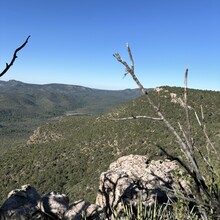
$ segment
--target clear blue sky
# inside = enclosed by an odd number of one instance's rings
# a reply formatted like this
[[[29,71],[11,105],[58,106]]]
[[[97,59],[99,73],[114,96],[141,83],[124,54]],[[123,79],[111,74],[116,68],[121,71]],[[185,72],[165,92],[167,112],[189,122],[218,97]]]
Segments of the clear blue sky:
[[[129,62],[125,44],[129,43],[133,52],[135,63],[136,73],[143,85],[148,88],[164,85],[177,86],[183,86],[185,68],[189,67],[189,88],[220,90],[220,0],[214,0],[0,0],[0,7],[0,66],[1,70],[5,67],[5,63],[10,61],[15,49],[23,43],[27,36],[31,35],[29,42],[23,50],[18,54],[18,58],[11,69],[1,80],[16,79],[24,82],[41,84],[50,83],[61,83],[74,84],[103,89],[121,89],[137,87],[129,75],[123,79],[124,67],[116,61],[112,54],[118,51],[123,58]]]

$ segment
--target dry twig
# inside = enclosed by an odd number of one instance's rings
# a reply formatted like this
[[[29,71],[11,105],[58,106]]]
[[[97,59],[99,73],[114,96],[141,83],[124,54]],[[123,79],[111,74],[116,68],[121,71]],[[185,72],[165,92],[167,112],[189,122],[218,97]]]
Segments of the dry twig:
[[[185,72],[184,89],[184,106],[186,118],[187,128],[186,136],[185,138],[187,142],[187,144],[189,147],[190,153],[193,154],[193,141],[191,129],[191,125],[190,121],[189,112],[187,96],[187,89],[188,73],[188,67]]]
[[[207,133],[206,129],[206,125],[204,123],[204,115],[202,105],[201,107],[201,111],[202,123],[198,116],[197,112],[195,110],[194,112],[198,123],[203,132],[207,142],[212,148],[216,155],[217,153],[217,151],[215,147],[211,141]]]
[[[14,62],[17,57],[17,52],[21,50],[27,43],[29,38],[30,38],[30,35],[29,35],[23,44],[15,50],[13,57],[10,63],[8,63],[10,64],[6,63],[6,66],[4,70],[0,73],[0,77],[2,77],[10,68],[14,63]]]
[[[162,118],[158,118],[147,116],[136,116],[132,115],[131,117],[127,117],[115,119],[113,119],[111,120],[118,121],[127,120],[140,119],[140,118],[143,119],[149,119],[161,121],[164,120]]]

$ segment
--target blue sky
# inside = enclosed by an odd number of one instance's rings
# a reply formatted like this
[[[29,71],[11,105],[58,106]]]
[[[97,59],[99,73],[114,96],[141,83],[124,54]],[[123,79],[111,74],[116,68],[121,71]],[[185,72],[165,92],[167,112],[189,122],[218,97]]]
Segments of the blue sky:
[[[137,87],[129,75],[123,79],[124,67],[116,61],[112,54],[118,51],[123,58],[129,62],[125,44],[128,42],[133,52],[135,63],[135,71],[142,84],[147,88],[165,85],[176,86],[183,86],[185,68],[189,67],[189,87],[199,89],[220,90],[220,0],[62,0],[0,0],[1,11],[0,16],[0,66],[1,70],[5,67],[5,63],[10,61],[15,49],[23,43],[28,35],[32,35],[26,47],[18,54],[18,59],[8,73],[3,76],[0,80],[8,80],[13,79],[25,82],[42,84],[51,83],[58,83],[73,84],[103,89],[121,89]]]

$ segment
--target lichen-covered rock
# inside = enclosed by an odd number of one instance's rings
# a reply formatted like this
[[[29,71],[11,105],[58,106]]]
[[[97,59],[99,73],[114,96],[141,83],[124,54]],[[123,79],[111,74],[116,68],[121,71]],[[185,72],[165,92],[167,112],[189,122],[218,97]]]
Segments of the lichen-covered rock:
[[[102,207],[109,217],[112,215],[112,209],[116,209],[118,213],[123,212],[124,206],[126,204],[132,205],[133,207],[137,207],[141,200],[143,206],[148,207],[154,204],[156,197],[158,203],[163,203],[167,201],[167,188],[172,189],[174,181],[172,174],[172,172],[179,168],[175,162],[167,160],[149,161],[146,156],[134,155],[128,155],[120,158],[109,166],[109,170],[101,174],[100,179],[99,192],[96,199],[96,204]]]

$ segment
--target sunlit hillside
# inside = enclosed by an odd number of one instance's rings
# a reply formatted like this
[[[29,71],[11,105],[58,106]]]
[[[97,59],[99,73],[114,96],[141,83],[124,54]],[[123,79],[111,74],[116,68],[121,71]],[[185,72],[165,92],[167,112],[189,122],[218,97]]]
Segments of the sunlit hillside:
[[[164,157],[155,145],[158,144],[173,153],[180,154],[180,151],[173,137],[160,120],[142,119],[120,120],[127,117],[144,116],[157,117],[151,108],[147,105],[144,97],[140,97],[107,113],[93,116],[67,116],[41,125],[26,141],[28,143],[15,148],[11,148],[0,156],[1,166],[0,174],[1,184],[1,201],[6,198],[8,192],[13,189],[28,183],[32,185],[38,189],[40,193],[52,191],[57,191],[68,194],[71,201],[83,198],[93,202],[98,189],[98,182],[100,173],[106,170],[111,162],[122,155],[135,154],[149,155],[153,158]],[[190,113],[194,138],[197,146],[201,149],[205,149],[206,143],[194,114],[194,110],[200,115],[201,104],[203,106],[205,121],[207,128],[207,132],[214,144],[219,148],[220,142],[220,92],[195,90],[189,90],[189,98]],[[160,109],[167,117],[175,128],[179,131],[177,123],[178,122],[185,126],[184,110],[181,104],[182,88],[164,87],[160,90],[149,92],[154,102],[160,104]]]

